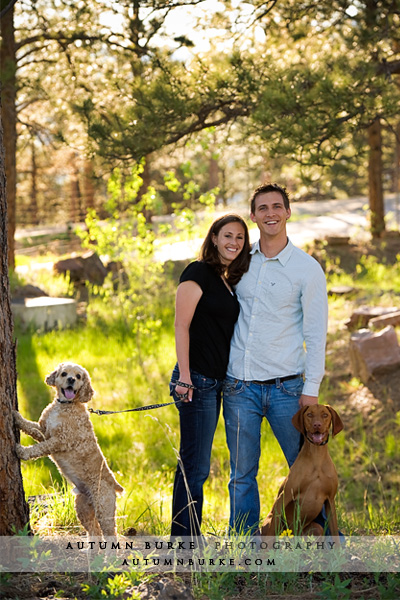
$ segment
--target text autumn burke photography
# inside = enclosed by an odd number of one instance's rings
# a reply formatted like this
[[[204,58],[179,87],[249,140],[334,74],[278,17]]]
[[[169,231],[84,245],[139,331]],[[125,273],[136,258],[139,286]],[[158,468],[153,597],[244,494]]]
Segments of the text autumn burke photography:
[[[174,540],[156,537],[108,538],[97,538],[89,539],[78,536],[55,536],[51,537],[27,536],[3,537],[0,547],[0,572],[96,572],[100,570],[149,572],[184,572],[188,571],[225,572],[238,570],[260,572],[375,572],[400,572],[400,538],[391,535],[368,537],[349,536],[344,539],[335,538],[299,537],[284,535],[280,537],[256,537],[200,538],[196,541],[190,538],[182,538]]]

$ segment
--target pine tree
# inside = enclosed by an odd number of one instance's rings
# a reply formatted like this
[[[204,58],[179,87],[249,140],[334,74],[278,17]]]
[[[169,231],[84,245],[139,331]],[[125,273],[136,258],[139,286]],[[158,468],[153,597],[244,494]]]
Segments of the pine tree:
[[[12,410],[17,408],[16,377],[16,360],[15,343],[13,339],[13,323],[10,299],[7,256],[8,252],[7,231],[7,212],[5,166],[3,139],[3,130],[0,118],[0,319],[1,323],[0,332],[0,473],[0,536],[10,536],[25,528],[29,523],[29,513],[28,506],[25,500],[20,466],[20,462],[15,453],[15,443],[19,441],[19,431],[14,424]]]

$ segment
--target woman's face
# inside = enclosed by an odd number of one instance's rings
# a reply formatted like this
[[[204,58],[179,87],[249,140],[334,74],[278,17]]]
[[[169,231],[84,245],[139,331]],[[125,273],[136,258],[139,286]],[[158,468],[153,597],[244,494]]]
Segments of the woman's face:
[[[220,259],[222,264],[227,265],[239,256],[244,246],[245,240],[245,231],[243,225],[239,222],[231,222],[223,226],[217,235],[213,235],[212,241],[217,248]]]

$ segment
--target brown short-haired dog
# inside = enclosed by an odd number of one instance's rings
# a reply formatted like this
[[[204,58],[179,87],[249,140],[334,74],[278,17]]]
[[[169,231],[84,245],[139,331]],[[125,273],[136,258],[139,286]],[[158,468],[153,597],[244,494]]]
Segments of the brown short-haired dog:
[[[37,423],[24,419],[18,412],[14,411],[15,420],[20,429],[40,443],[27,447],[17,444],[16,451],[19,458],[27,460],[45,456],[50,456],[62,474],[75,485],[75,505],[78,518],[90,537],[95,536],[116,536],[115,516],[116,504],[116,492],[124,491],[113,475],[99,446],[85,404],[90,401],[94,393],[88,372],[81,366],[71,363],[61,363],[45,380],[48,385],[56,388],[56,399],[44,409]]]
[[[343,429],[343,424],[339,416],[333,408],[328,405],[320,405],[316,404],[301,408],[294,416],[292,420],[293,425],[304,435],[304,443],[294,463],[279,490],[278,495],[270,512],[263,523],[261,530],[261,536],[274,536],[286,527],[291,530],[298,529],[297,534],[308,534],[323,535],[323,528],[318,523],[314,522],[324,506],[327,514],[327,523],[332,536],[339,536],[334,498],[337,492],[338,482],[337,473],[327,448],[331,425],[333,437]]]

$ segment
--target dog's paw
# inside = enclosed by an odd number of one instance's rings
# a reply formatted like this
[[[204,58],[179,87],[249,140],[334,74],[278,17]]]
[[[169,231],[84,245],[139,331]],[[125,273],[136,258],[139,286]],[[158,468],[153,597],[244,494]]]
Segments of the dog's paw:
[[[31,437],[37,441],[43,441],[46,439],[43,433],[40,429],[36,428],[34,428],[31,432]]]
[[[18,411],[16,410],[12,410],[13,414],[14,420],[17,425],[21,425],[20,424],[22,420],[22,417]]]
[[[28,455],[27,449],[23,446],[17,443],[15,449],[16,447],[16,453],[19,458],[23,460],[27,460],[28,458],[27,453]]]

